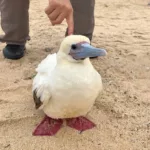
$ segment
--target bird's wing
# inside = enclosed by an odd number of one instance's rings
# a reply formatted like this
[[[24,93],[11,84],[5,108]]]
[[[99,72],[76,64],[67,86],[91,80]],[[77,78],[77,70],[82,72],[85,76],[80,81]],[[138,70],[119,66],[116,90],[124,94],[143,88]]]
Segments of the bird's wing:
[[[38,73],[51,73],[51,72],[55,67],[57,63],[57,57],[56,53],[52,54],[51,54],[46,57],[38,66],[36,70]]]
[[[53,70],[55,67],[57,63],[56,54],[51,54],[53,55],[48,55],[38,66],[36,70],[37,71],[37,75],[35,77],[33,81],[33,86],[32,90],[33,92],[33,96],[35,104],[36,109],[42,109],[49,101],[51,97],[51,92],[50,79],[50,75]]]

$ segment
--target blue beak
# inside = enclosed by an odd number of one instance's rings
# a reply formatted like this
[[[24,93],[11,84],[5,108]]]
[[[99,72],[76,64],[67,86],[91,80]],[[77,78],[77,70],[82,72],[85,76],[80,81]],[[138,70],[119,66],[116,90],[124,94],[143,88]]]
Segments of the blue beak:
[[[72,49],[70,52],[70,54],[74,59],[78,60],[87,58],[91,57],[106,56],[107,52],[103,49],[96,48],[92,46],[88,43],[83,43],[80,45],[76,45],[76,49]]]

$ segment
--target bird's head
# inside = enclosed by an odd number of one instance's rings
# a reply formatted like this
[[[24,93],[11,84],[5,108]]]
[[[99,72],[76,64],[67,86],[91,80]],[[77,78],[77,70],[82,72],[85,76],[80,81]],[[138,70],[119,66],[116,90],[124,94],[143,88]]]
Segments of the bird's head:
[[[91,57],[104,56],[108,53],[103,49],[96,48],[90,45],[90,41],[87,37],[80,35],[69,35],[71,36],[67,36],[62,42],[59,50],[58,55],[65,57],[68,61],[75,62],[81,62],[85,60],[85,59]]]

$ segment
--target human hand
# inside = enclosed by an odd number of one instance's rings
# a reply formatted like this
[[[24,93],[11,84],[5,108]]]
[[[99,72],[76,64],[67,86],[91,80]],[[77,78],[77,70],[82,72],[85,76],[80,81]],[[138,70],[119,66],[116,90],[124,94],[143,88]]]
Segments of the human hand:
[[[45,13],[47,14],[53,26],[54,25],[61,24],[65,18],[68,26],[68,35],[69,35],[73,34],[74,30],[73,12],[73,10],[72,6],[70,2],[70,0],[49,0],[49,6],[45,9]]]

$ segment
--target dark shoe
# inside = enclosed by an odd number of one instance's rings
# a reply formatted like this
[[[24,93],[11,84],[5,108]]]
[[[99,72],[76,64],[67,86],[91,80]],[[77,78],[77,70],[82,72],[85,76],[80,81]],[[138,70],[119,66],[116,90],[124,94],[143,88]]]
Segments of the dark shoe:
[[[23,57],[25,52],[25,45],[19,45],[7,44],[5,48],[3,50],[3,54],[5,58],[10,59],[15,59],[13,60],[18,59],[19,59]]]
[[[95,57],[90,57],[90,59],[94,59],[99,58],[97,56]]]

